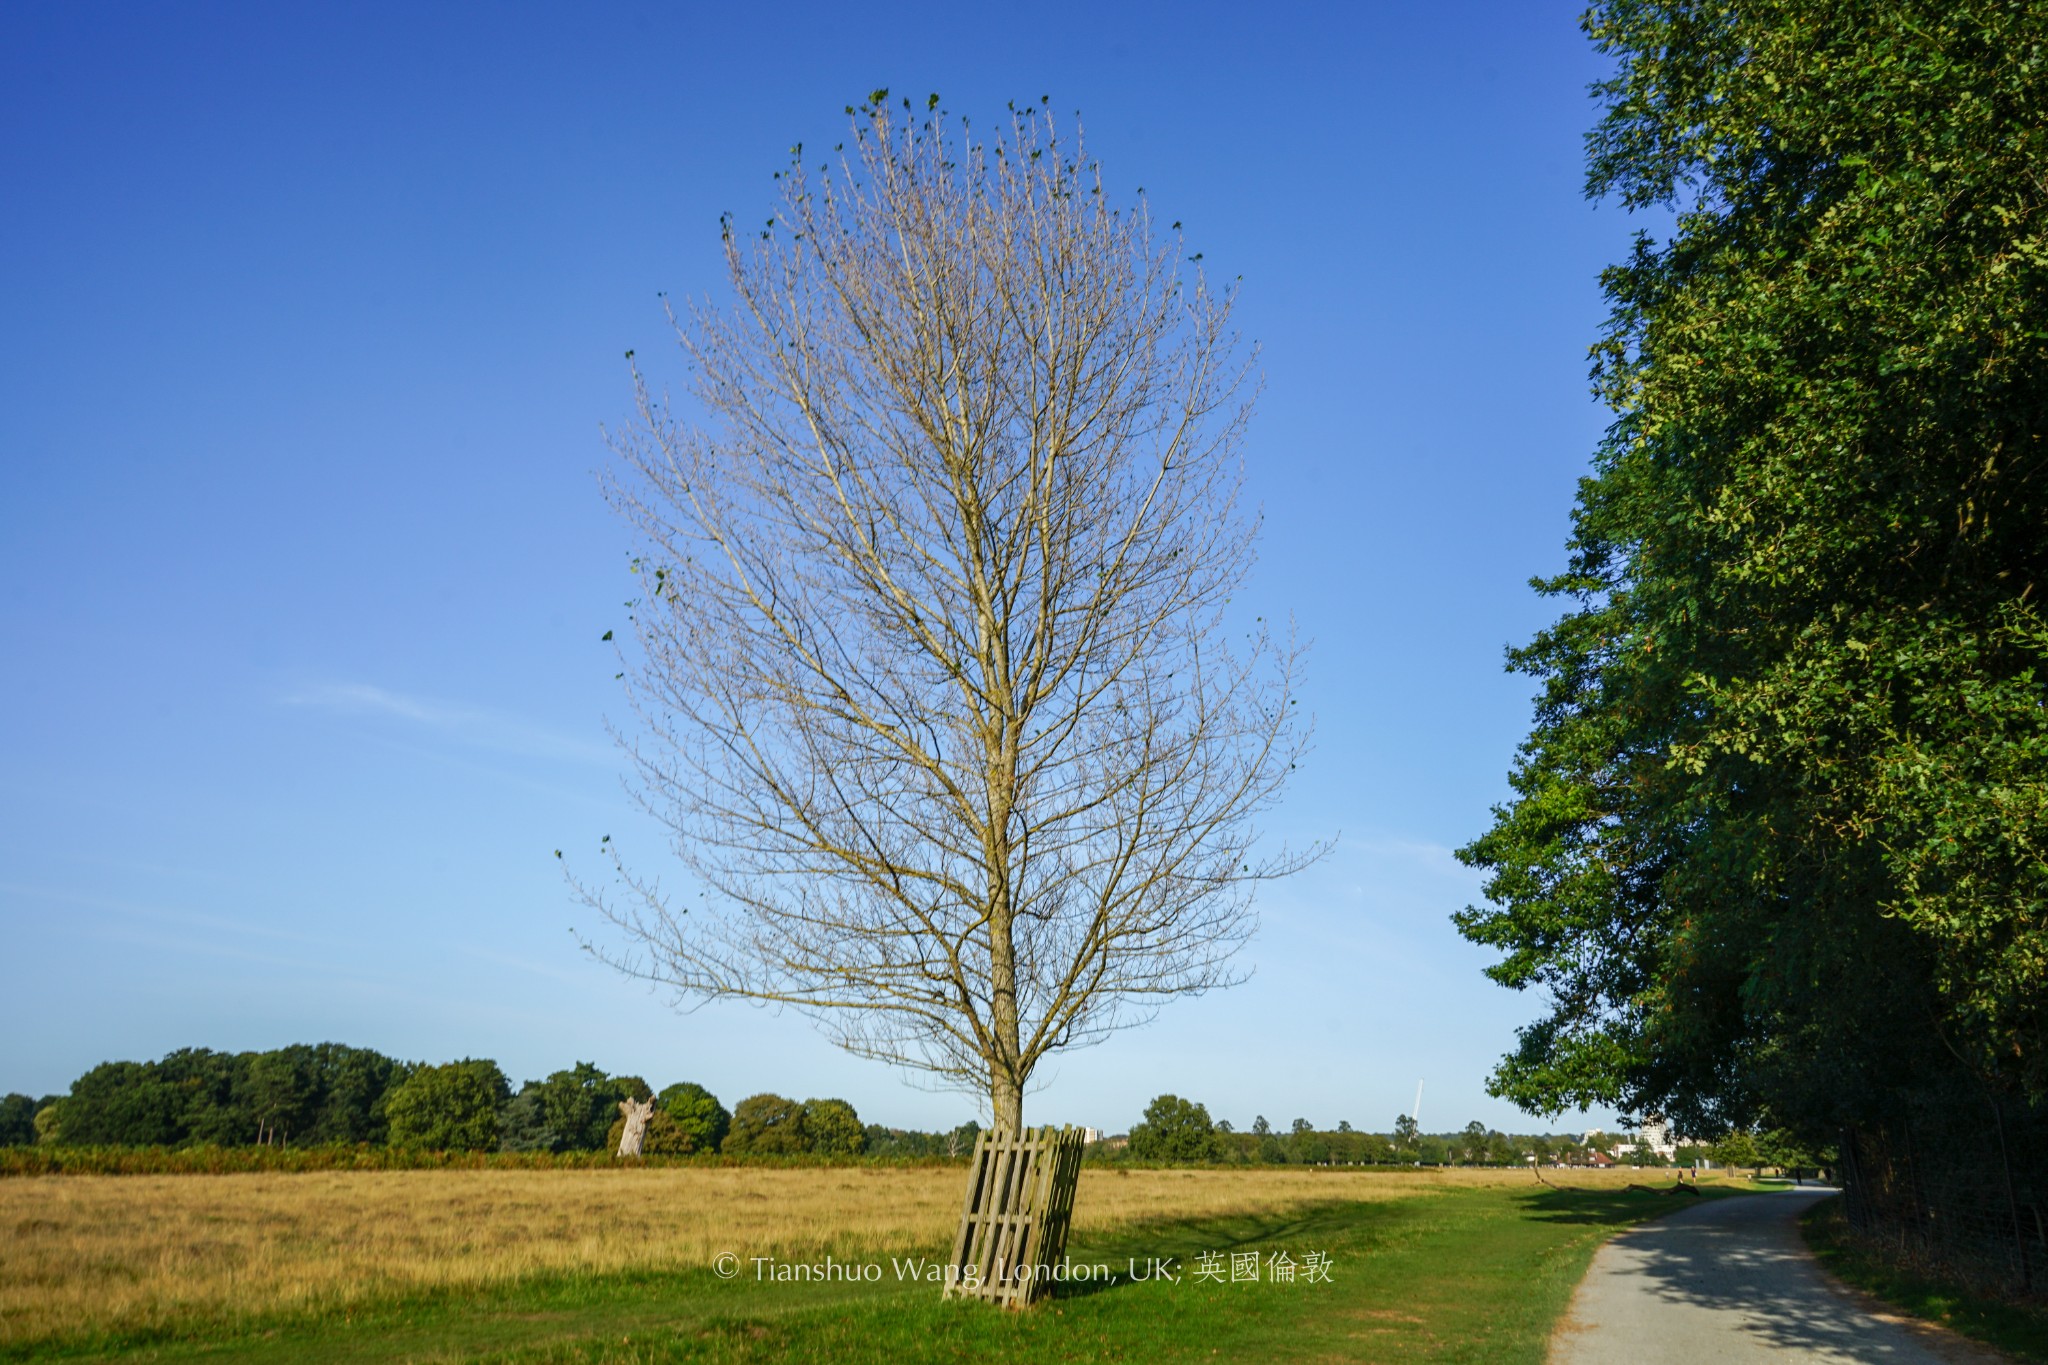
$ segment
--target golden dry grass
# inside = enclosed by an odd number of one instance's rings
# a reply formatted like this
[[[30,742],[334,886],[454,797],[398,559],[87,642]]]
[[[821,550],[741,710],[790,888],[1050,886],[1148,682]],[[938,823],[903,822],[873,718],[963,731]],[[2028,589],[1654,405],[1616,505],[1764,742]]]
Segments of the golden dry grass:
[[[0,1182],[0,1343],[155,1325],[198,1317],[327,1307],[436,1286],[479,1286],[533,1275],[704,1267],[718,1254],[862,1253],[946,1243],[957,1222],[964,1172],[947,1167],[673,1168],[609,1171],[422,1171],[29,1178]],[[1405,1198],[1454,1185],[1534,1182],[1524,1171],[1368,1172],[1286,1167],[1208,1170],[1086,1169],[1077,1199],[1077,1231],[1097,1231],[1154,1219],[1270,1212],[1326,1200]],[[1621,1173],[1572,1173],[1573,1185],[1626,1183]]]

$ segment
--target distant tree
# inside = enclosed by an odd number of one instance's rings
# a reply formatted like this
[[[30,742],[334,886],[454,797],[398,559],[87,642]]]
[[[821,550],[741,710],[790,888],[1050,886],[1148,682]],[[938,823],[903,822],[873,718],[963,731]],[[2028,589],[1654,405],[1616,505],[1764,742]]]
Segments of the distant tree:
[[[34,1116],[35,1141],[39,1144],[62,1141],[62,1100],[55,1100],[39,1108]]]
[[[694,1142],[699,1150],[714,1151],[719,1149],[730,1127],[732,1116],[707,1088],[692,1082],[680,1082],[663,1088],[656,1097],[660,1106]]]
[[[1483,1123],[1475,1120],[1468,1123],[1460,1134],[1460,1145],[1467,1163],[1479,1163],[1485,1159],[1488,1131]]]
[[[646,1083],[638,1077],[612,1077],[592,1063],[578,1061],[572,1068],[556,1072],[532,1086],[545,1128],[554,1134],[559,1150],[597,1151],[605,1149],[608,1130],[618,1115],[618,1101],[647,1099],[651,1093]]]
[[[404,1073],[398,1063],[372,1051],[322,1043],[235,1054],[199,1048],[177,1049],[155,1062],[111,1062],[92,1069],[77,1081],[65,1141],[122,1145],[162,1145],[363,1142],[383,1139],[382,1098]]]
[[[1271,1132],[1271,1125],[1263,1115],[1256,1115],[1251,1131],[1256,1135],[1264,1136]]]
[[[511,1092],[508,1081],[495,1062],[481,1059],[467,1059],[442,1065],[419,1067],[387,1095],[386,1108],[391,1145],[438,1150],[490,1150],[499,1146],[499,1111]]]
[[[401,1063],[374,1050],[324,1042],[313,1047],[315,1071],[320,1080],[320,1098],[304,1138],[310,1143],[374,1143],[383,1141],[386,1135],[382,1104],[385,1094],[404,1077]]]
[[[152,1064],[118,1061],[96,1065],[75,1081],[64,1106],[61,1142],[72,1145],[175,1145],[185,1137],[186,1095],[159,1075]]]
[[[295,1131],[302,1136],[312,1127],[321,1088],[314,1051],[307,1045],[296,1045],[250,1055],[238,1069],[233,1094],[242,1112],[256,1122],[255,1141],[266,1145],[284,1145]]]
[[[1831,1152],[1824,1152],[1803,1141],[1794,1133],[1781,1129],[1765,1131],[1756,1138],[1761,1164],[1785,1171],[1818,1169],[1832,1164],[1833,1156]]]
[[[1353,1130],[1352,1126],[1348,1120],[1340,1120],[1337,1126],[1336,1132],[1350,1134]]]
[[[1755,1136],[1747,1129],[1735,1129],[1709,1146],[1708,1151],[1709,1159],[1726,1166],[1737,1167],[1757,1168],[1764,1164]]]
[[[1415,1149],[1419,1135],[1419,1126],[1417,1120],[1411,1115],[1405,1113],[1397,1116],[1393,1126],[1394,1142],[1397,1147],[1405,1151]]]
[[[842,1099],[808,1099],[803,1104],[801,1121],[808,1150],[821,1155],[859,1155],[865,1148],[865,1134],[854,1107]]]
[[[0,1100],[0,1146],[26,1146],[36,1143],[34,1119],[37,1109],[37,1101],[26,1094],[10,1093]]]
[[[1147,1160],[1212,1161],[1219,1153],[1214,1126],[1205,1106],[1168,1094],[1161,1094],[1147,1106],[1142,1122],[1131,1128],[1128,1151],[1135,1158]]]
[[[554,1151],[562,1148],[559,1136],[548,1127],[540,1102],[538,1082],[528,1081],[516,1095],[507,1100],[500,1110],[499,1132],[501,1150],[510,1152]]]
[[[947,1156],[957,1156],[971,1154],[980,1138],[981,1128],[977,1121],[970,1120],[953,1130],[947,1136],[946,1146]]]
[[[808,1137],[805,1130],[803,1106],[793,1100],[770,1093],[761,1093],[742,1100],[734,1107],[730,1128],[721,1150],[728,1153],[758,1155],[795,1155],[809,1151]]]
[[[1220,1134],[1230,1134],[1235,1131],[1231,1122],[1226,1119],[1216,1120],[1215,1127],[1215,1131]]]

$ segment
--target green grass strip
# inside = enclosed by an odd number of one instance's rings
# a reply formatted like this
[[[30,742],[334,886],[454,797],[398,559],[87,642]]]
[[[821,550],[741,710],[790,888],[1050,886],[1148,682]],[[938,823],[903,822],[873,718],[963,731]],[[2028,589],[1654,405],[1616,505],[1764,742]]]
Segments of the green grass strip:
[[[879,1282],[788,1283],[743,1260],[739,1278],[722,1280],[707,1268],[515,1283],[474,1295],[441,1294],[309,1316],[194,1325],[189,1330],[114,1341],[51,1343],[0,1353],[0,1359],[334,1364],[385,1361],[484,1361],[507,1365],[818,1361],[899,1365],[973,1357],[979,1362],[1221,1361],[1235,1359],[1407,1360],[1538,1364],[1595,1248],[1613,1232],[1672,1209],[1672,1200],[1641,1192],[1557,1190],[1533,1186],[1453,1190],[1395,1200],[1331,1203],[1285,1215],[1161,1223],[1076,1242],[1069,1260],[1110,1268],[1103,1282],[1065,1284],[1051,1301],[1023,1314],[940,1298],[935,1285],[900,1278],[896,1258],[878,1257]],[[1233,1256],[1256,1260],[1257,1280],[1230,1280]],[[1179,1280],[1135,1277],[1156,1259],[1171,1262]],[[1328,1279],[1308,1280],[1311,1254],[1325,1259]],[[1222,1267],[1222,1282],[1197,1277],[1202,1265]]]

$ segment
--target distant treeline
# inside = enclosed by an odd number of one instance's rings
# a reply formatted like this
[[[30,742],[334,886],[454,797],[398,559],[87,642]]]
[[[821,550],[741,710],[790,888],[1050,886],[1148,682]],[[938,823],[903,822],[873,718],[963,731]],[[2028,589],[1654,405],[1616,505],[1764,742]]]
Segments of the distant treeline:
[[[749,1156],[952,1156],[970,1151],[979,1128],[971,1123],[947,1133],[924,1133],[863,1125],[851,1104],[837,1099],[793,1100],[765,1092],[741,1100],[730,1110],[701,1085],[681,1081],[656,1091],[640,1076],[609,1074],[587,1061],[514,1088],[494,1060],[466,1059],[437,1065],[399,1061],[372,1050],[324,1042],[242,1054],[185,1048],[152,1062],[107,1062],[88,1071],[63,1096],[6,1095],[0,1102],[0,1146],[41,1148],[67,1170],[79,1162],[61,1158],[63,1151],[238,1149],[328,1150],[332,1157],[301,1159],[327,1165],[418,1164],[415,1157],[373,1155],[379,1148],[399,1153],[597,1154],[617,1149],[621,1100],[657,1100],[642,1146],[649,1157],[718,1153]],[[265,1169],[281,1163],[251,1155]]]
[[[1630,1141],[1626,1134],[1595,1131],[1579,1135],[1502,1133],[1476,1120],[1451,1133],[1423,1134],[1410,1116],[1398,1116],[1391,1132],[1362,1132],[1342,1121],[1333,1129],[1319,1129],[1306,1118],[1296,1118],[1285,1131],[1278,1131],[1261,1115],[1246,1132],[1235,1131],[1229,1121],[1213,1121],[1205,1105],[1169,1094],[1155,1097],[1127,1138],[1097,1143],[1089,1154],[1097,1160],[1167,1163],[1350,1165],[1581,1165],[1614,1163],[1638,1166],[1660,1166],[1708,1161],[1722,1165],[1812,1167],[1826,1163],[1775,1134],[1755,1136],[1737,1131],[1710,1145],[1680,1145],[1669,1157]]]

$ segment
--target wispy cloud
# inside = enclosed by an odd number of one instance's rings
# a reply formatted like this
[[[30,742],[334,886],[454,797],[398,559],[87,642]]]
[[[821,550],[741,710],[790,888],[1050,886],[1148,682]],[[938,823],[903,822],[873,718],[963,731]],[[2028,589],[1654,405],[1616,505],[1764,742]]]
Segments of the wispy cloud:
[[[355,682],[326,682],[303,688],[282,698],[283,704],[350,716],[395,718],[469,746],[522,756],[612,765],[618,757],[611,747],[564,735],[507,712],[457,705],[408,695],[370,684]]]

